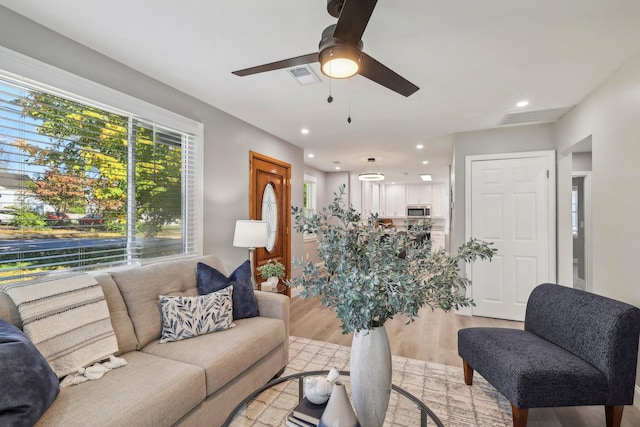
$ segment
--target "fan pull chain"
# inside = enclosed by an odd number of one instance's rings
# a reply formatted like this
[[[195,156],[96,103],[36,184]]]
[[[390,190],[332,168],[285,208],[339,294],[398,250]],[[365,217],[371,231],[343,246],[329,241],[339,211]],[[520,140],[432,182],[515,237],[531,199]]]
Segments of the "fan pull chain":
[[[348,100],[349,98],[348,105],[348,116],[347,123],[349,123],[349,125],[352,121],[351,116],[351,78],[349,78],[348,87]]]
[[[331,93],[332,91],[332,87],[331,80],[333,79],[329,78],[329,97],[327,98],[327,102],[330,103],[334,102],[333,101],[333,98]]]

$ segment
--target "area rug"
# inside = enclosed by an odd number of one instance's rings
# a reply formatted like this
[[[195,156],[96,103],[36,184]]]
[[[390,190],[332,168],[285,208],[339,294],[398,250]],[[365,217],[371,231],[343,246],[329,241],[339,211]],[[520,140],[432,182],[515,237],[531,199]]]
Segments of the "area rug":
[[[436,414],[446,427],[507,427],[512,425],[510,403],[501,395],[476,372],[474,376],[474,385],[470,387],[464,384],[463,369],[444,365],[397,356],[392,356],[393,365],[392,382],[421,400]],[[289,375],[299,372],[317,370],[327,370],[334,367],[342,371],[349,371],[350,347],[296,337],[290,337],[290,361],[283,375]],[[278,393],[286,393],[289,400],[297,402],[297,381],[290,381],[275,388],[257,398],[231,425],[236,426],[284,426],[288,412],[284,407],[281,411],[265,410]],[[420,425],[420,416],[415,404],[393,391],[384,425],[391,427],[411,427]],[[426,425],[434,425],[431,421]]]

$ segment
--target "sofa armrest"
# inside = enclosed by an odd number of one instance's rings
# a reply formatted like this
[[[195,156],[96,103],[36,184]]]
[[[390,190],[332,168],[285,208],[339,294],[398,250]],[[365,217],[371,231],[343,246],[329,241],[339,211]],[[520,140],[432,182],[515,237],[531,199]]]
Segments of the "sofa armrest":
[[[284,321],[285,329],[285,342],[286,356],[288,361],[288,346],[290,327],[290,299],[288,296],[272,292],[265,292],[256,290],[255,295],[257,300],[260,316],[281,319]]]

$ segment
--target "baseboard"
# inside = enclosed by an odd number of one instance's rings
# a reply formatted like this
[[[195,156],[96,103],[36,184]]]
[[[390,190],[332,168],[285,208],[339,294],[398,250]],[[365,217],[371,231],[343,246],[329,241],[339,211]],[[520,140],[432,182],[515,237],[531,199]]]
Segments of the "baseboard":
[[[640,385],[635,384],[634,402],[634,406],[640,409]]]

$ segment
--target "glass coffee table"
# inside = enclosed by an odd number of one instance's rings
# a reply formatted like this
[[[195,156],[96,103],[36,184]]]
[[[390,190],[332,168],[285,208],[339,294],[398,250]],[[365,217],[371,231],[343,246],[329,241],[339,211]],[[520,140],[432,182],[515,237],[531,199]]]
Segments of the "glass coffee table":
[[[304,396],[304,378],[310,376],[326,376],[329,370],[318,370],[297,373],[276,378],[247,396],[231,413],[224,423],[222,427],[241,427],[258,426],[279,427],[285,425],[285,420]],[[385,420],[385,426],[430,426],[445,427],[438,417],[421,401],[410,393],[393,384],[390,401]],[[340,378],[346,385],[352,404],[349,373],[342,371]]]

